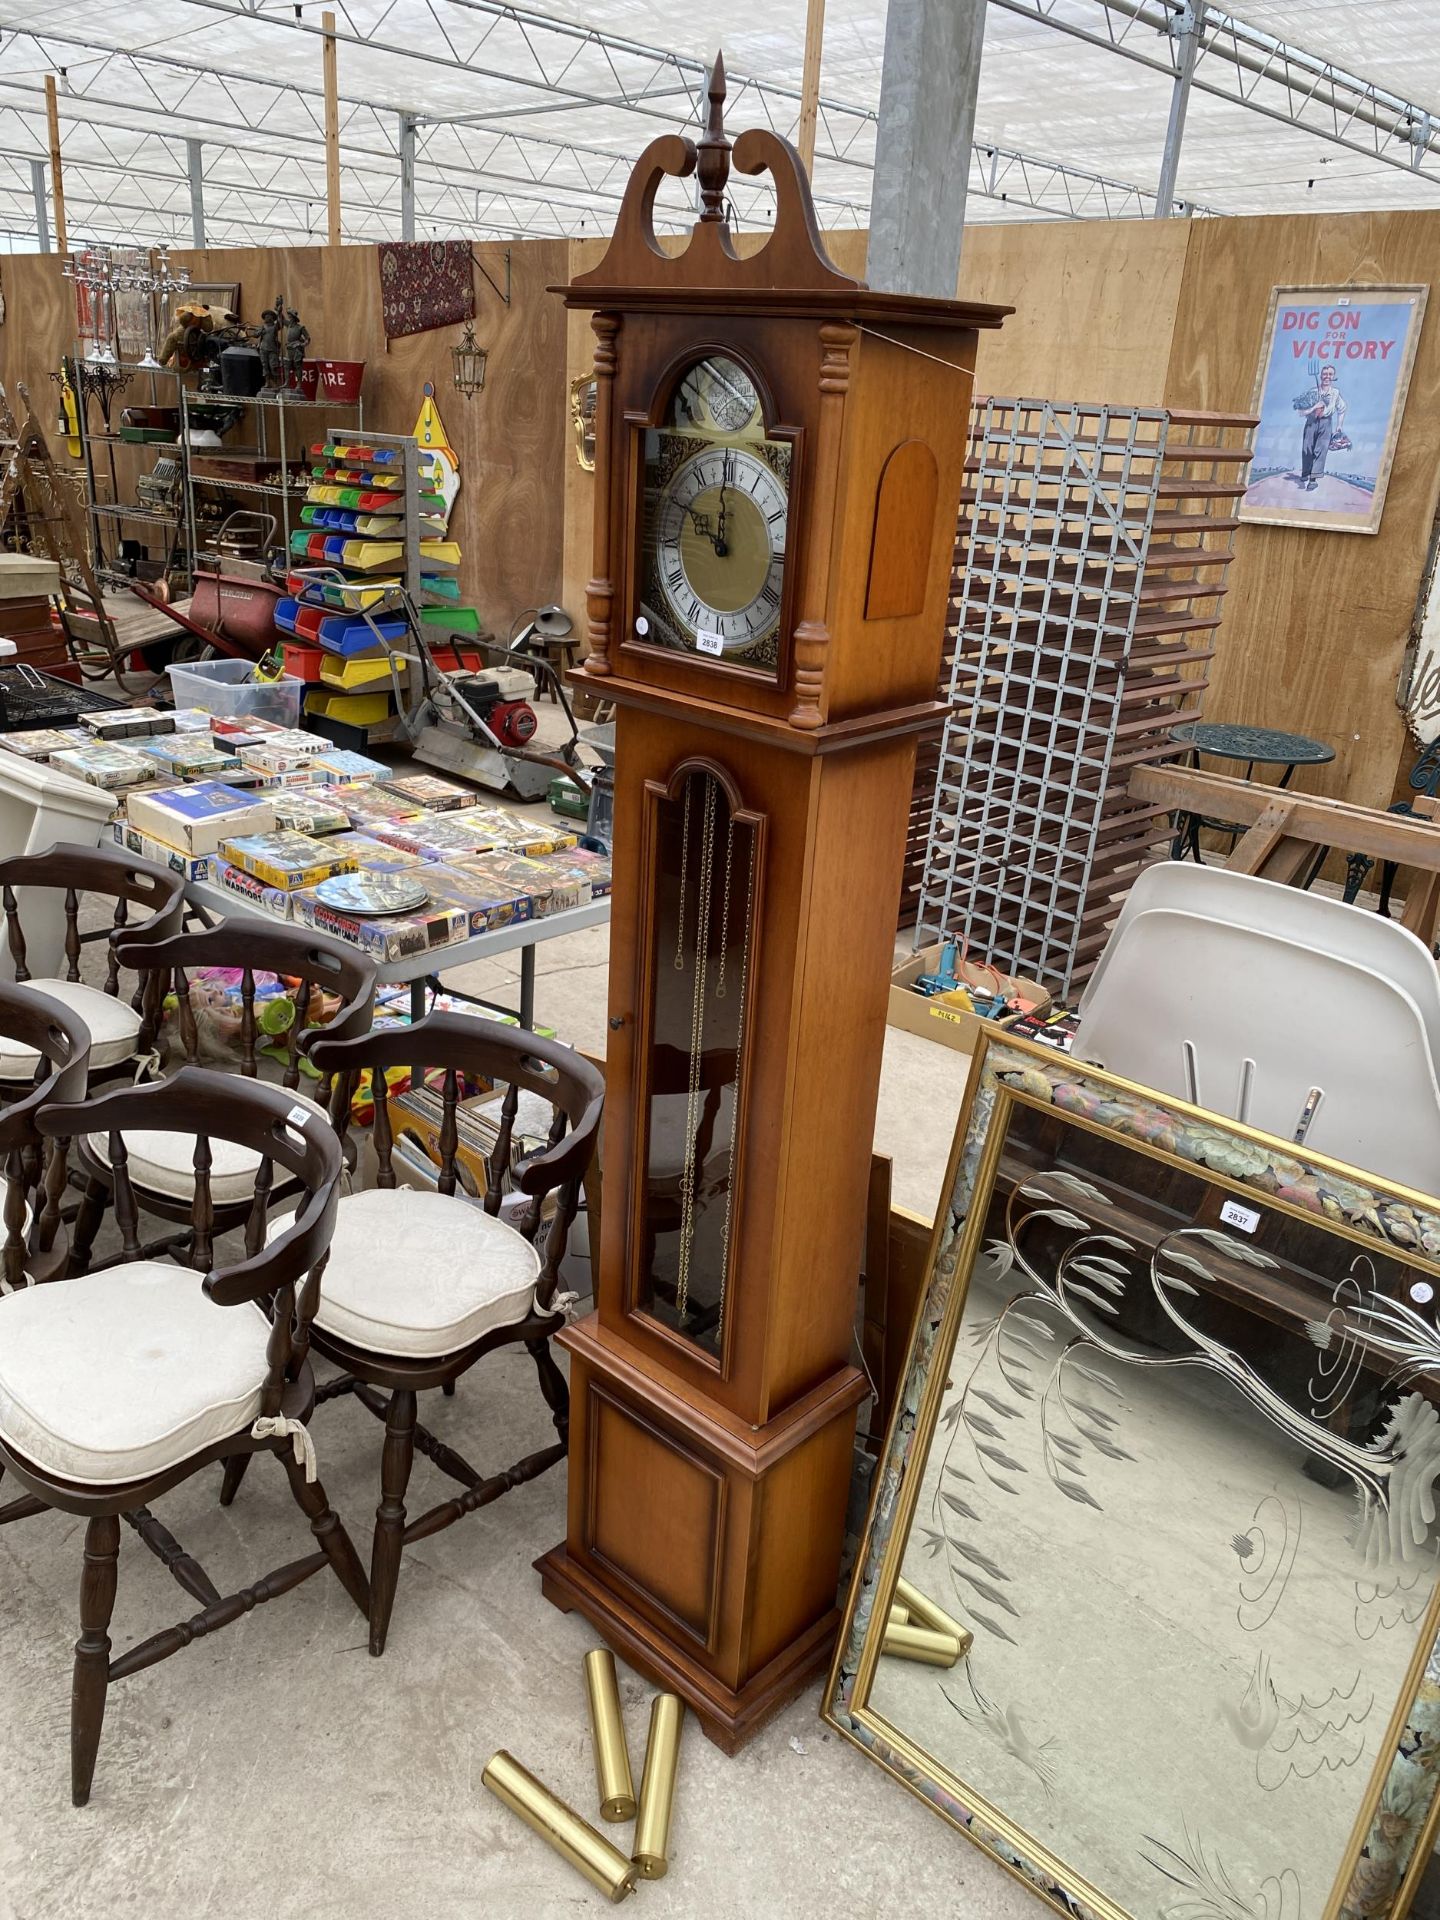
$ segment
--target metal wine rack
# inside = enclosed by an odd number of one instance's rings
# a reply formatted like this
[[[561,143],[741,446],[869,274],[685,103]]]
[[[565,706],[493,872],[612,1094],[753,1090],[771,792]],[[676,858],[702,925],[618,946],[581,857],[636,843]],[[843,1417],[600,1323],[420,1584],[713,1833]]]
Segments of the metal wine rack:
[[[1140,869],[1165,851],[1171,834],[1165,810],[1132,802],[1126,787],[1133,766],[1175,755],[1169,728],[1201,710],[1251,452],[1252,416],[983,397],[974,406],[952,592],[947,717],[935,762],[916,943],[956,935],[978,956],[1067,994],[1092,970],[1122,900]]]

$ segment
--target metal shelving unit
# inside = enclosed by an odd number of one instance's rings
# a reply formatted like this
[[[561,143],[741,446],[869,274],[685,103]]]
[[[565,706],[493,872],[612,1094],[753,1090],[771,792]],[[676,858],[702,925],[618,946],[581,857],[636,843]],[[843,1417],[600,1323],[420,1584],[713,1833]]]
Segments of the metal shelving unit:
[[[192,455],[212,451],[218,458],[237,449],[197,449],[190,444],[191,415],[195,409],[237,406],[255,410],[258,444],[250,457],[264,460],[273,457],[281,472],[288,474],[291,462],[304,454],[312,433],[287,434],[287,415],[319,416],[322,433],[336,416],[358,435],[363,431],[364,401],[344,402],[267,393],[251,396],[202,391],[186,385],[179,369],[126,363],[110,369],[126,383],[113,391],[112,407],[122,407],[129,384],[141,376],[148,378],[150,404],[157,404],[157,381],[174,381],[181,425],[175,441],[131,441],[112,428],[92,431],[86,402],[78,408],[81,445],[88,483],[91,530],[98,572],[113,577],[117,571],[101,535],[101,524],[120,526],[127,522],[175,530],[165,560],[167,571],[181,565],[193,579],[198,564],[224,565],[226,557],[203,543],[204,525],[197,513],[196,491],[209,489],[280,501],[277,541],[288,551],[290,535],[309,484],[309,473],[291,478],[284,484],[193,473]],[[162,513],[128,501],[97,501],[95,449],[124,446],[139,454],[174,458],[180,467],[176,508]]]
[[[1218,631],[1255,422],[1248,416],[992,398],[974,406],[953,586],[948,717],[938,754],[916,943],[952,936],[968,941],[973,955],[1067,993],[1093,969],[1115,915],[1139,870],[1166,850],[1171,833],[1165,809],[1136,804],[1126,790],[1132,767],[1175,755],[1170,726],[1199,714]]]
[[[226,557],[201,544],[196,512],[196,489],[211,488],[280,501],[278,538],[288,558],[291,532],[299,513],[292,517],[291,506],[303,503],[310,481],[308,472],[302,477],[290,478],[290,459],[305,453],[309,436],[302,435],[292,449],[286,433],[287,417],[300,413],[345,416],[345,422],[357,435],[363,432],[364,396],[352,403],[263,393],[253,396],[207,396],[181,388],[182,438],[186,443],[182,480],[192,572],[201,559],[222,566]],[[255,458],[271,459],[269,415],[277,416],[276,445],[272,453],[284,481],[263,482],[194,474],[190,457],[199,450],[188,444],[188,419],[190,407],[233,404],[255,409],[259,430]],[[217,456],[238,449],[220,449]]]

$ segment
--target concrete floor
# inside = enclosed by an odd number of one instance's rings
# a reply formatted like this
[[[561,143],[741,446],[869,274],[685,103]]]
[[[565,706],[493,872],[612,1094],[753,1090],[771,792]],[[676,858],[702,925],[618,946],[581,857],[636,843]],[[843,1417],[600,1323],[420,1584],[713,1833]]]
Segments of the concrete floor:
[[[279,1915],[438,1916],[481,1908],[503,1920],[550,1920],[602,1902],[481,1788],[483,1765],[503,1745],[587,1814],[595,1798],[580,1662],[596,1636],[542,1601],[530,1561],[565,1533],[564,1478],[559,1470],[407,1553],[390,1645],[382,1662],[368,1658],[363,1624],[335,1582],[320,1578],[111,1692],[93,1802],[81,1812],[68,1806],[67,1715],[83,1527],[67,1516],[41,1516],[0,1534],[0,1920]],[[826,1920],[844,1908],[884,1917],[967,1913],[979,1920],[1019,1920],[1035,1911],[1029,1896],[819,1721],[817,1685],[731,1761],[690,1725],[685,1734],[669,1877],[638,1890],[644,1909],[659,1916]],[[229,1512],[217,1506],[218,1474],[208,1474],[166,1498],[162,1517],[225,1589],[304,1552],[308,1537],[279,1471],[259,1462]],[[895,1156],[897,1199],[929,1211],[940,1185],[964,1081],[965,1058],[903,1033],[889,1033],[878,1145]],[[543,1443],[549,1425],[527,1358],[500,1353],[479,1365],[450,1403],[431,1395],[422,1417],[486,1471]],[[598,928],[540,949],[537,1015],[583,1046],[603,1044],[607,933]],[[364,1550],[377,1491],[380,1427],[357,1405],[344,1401],[322,1410],[315,1431],[324,1483]],[[127,1530],[112,1638],[118,1648],[187,1613],[184,1596]],[[651,1689],[621,1668],[629,1741],[638,1781]],[[508,956],[456,974],[457,983],[504,998],[519,967]],[[441,1484],[423,1461],[413,1480],[412,1512]]]
[[[589,1816],[595,1796],[580,1662],[596,1636],[543,1601],[531,1560],[565,1534],[563,1469],[407,1552],[387,1654],[371,1661],[363,1624],[335,1581],[322,1577],[112,1691],[91,1806],[69,1807],[67,1726],[83,1525],[51,1514],[0,1531],[0,1920],[341,1915],[407,1920],[481,1910],[503,1920],[546,1920],[595,1908],[602,1900],[481,1788],[481,1769],[504,1746]],[[884,1919],[966,1912],[977,1920],[1018,1920],[1037,1911],[1030,1896],[818,1720],[818,1684],[735,1759],[726,1759],[691,1724],[685,1729],[669,1877],[637,1891],[645,1911],[687,1919],[824,1920],[847,1910]],[[962,1055],[889,1030],[875,1146],[894,1158],[894,1199],[928,1215],[939,1192],[968,1065]],[[226,1590],[307,1551],[308,1535],[279,1470],[259,1462],[230,1511],[218,1507],[218,1472],[195,1480],[161,1503],[162,1518]],[[421,1417],[486,1471],[543,1444],[551,1429],[527,1358],[501,1353],[481,1362],[451,1402],[431,1395]],[[536,1016],[575,1044],[603,1053],[608,931],[599,927],[539,948]],[[315,1429],[324,1484],[366,1556],[378,1481],[380,1428],[356,1403],[323,1408]],[[118,1649],[195,1610],[126,1529],[112,1637]],[[518,955],[456,971],[454,984],[513,1002]],[[651,1691],[622,1667],[622,1689],[637,1784]],[[424,1461],[412,1480],[412,1512],[443,1484]]]
[[[602,1900],[482,1789],[481,1771],[504,1746],[589,1817],[596,1803],[580,1662],[596,1636],[543,1601],[530,1562],[565,1533],[564,1473],[560,1469],[406,1553],[387,1655],[369,1659],[364,1624],[333,1579],[316,1580],[112,1691],[91,1805],[77,1812],[68,1805],[68,1709],[83,1526],[54,1514],[0,1529],[0,1920],[250,1920],[253,1915],[429,1920],[479,1911],[500,1920],[551,1920],[600,1908]],[[636,1909],[677,1920],[832,1920],[859,1914],[870,1920],[1025,1920],[1044,1911],[1031,1895],[818,1720],[818,1684],[729,1761],[689,1723],[684,1736],[668,1878],[639,1886]],[[939,1193],[966,1078],[966,1057],[890,1028],[874,1135],[876,1150],[892,1157],[894,1201],[929,1216]],[[226,1589],[307,1551],[309,1537],[278,1468],[259,1462],[230,1511],[218,1507],[218,1472],[183,1487],[160,1504],[166,1523]],[[501,1352],[480,1363],[451,1402],[429,1395],[421,1417],[485,1471],[523,1455],[551,1433],[528,1359]],[[586,1051],[604,1053],[608,930],[599,927],[538,948],[537,1018]],[[365,1556],[378,1485],[380,1428],[356,1403],[323,1408],[314,1429],[325,1486]],[[194,1610],[127,1529],[112,1637],[121,1648]],[[518,997],[519,956],[508,955],[449,974],[455,984],[512,1004]],[[621,1666],[622,1697],[638,1783],[651,1689]],[[423,1460],[412,1479],[412,1512],[450,1490]],[[1440,1920],[1432,1873],[1415,1906],[1422,1920]],[[542,739],[555,734],[553,709],[541,707]]]

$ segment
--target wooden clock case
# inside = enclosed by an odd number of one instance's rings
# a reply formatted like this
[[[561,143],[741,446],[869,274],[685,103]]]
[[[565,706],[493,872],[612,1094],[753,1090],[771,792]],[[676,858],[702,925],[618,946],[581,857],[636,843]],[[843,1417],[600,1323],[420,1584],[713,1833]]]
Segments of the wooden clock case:
[[[826,1665],[837,1622],[835,1599],[862,1377],[850,1363],[873,1126],[917,731],[933,726],[978,328],[998,326],[1005,310],[876,293],[833,268],[820,241],[803,166],[793,148],[768,132],[723,135],[724,68],[717,59],[704,138],[661,137],[639,159],[605,260],[561,292],[594,314],[597,483],[586,661],[572,678],[617,705],[616,794],[603,1222],[596,1312],[567,1331],[572,1391],[567,1541],[537,1562],[550,1600],[582,1611],[625,1659],[688,1701],[709,1735],[731,1752]],[[732,1188],[723,1335],[709,1352],[652,1312],[646,1289],[646,1120],[659,1053],[651,1033],[658,978],[657,834],[664,807],[699,773],[753,840],[753,893],[729,1172]],[[761,396],[766,432],[793,445],[778,676],[652,646],[634,632],[641,524],[641,441],[696,358],[720,352],[741,364]],[[740,257],[723,219],[731,161],[739,172],[771,174],[778,204],[774,231],[760,251]],[[653,203],[663,177],[699,174],[702,214],[684,251],[669,256],[653,234]]]

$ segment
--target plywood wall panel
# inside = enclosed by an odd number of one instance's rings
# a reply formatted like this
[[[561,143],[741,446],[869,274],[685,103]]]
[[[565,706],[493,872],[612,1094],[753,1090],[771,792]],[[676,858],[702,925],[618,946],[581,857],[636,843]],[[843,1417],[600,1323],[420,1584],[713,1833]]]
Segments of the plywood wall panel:
[[[1440,488],[1440,304],[1434,298],[1423,329],[1380,531],[1374,536],[1252,525],[1241,529],[1206,710],[1210,718],[1287,728],[1325,740],[1337,749],[1334,764],[1296,777],[1299,785],[1369,805],[1388,805],[1398,770],[1415,754],[1395,703],[1395,691]],[[1440,212],[1383,213],[1188,222],[1188,252],[1164,395],[1170,405],[1242,410],[1249,407],[1270,290],[1281,284],[1429,283],[1440,260]]]
[[[1187,222],[1079,221],[974,226],[966,232],[959,279],[960,298],[1015,307],[1000,330],[981,335],[976,377],[976,392],[1153,407],[1162,401],[1187,254]]]
[[[558,300],[544,290],[567,275],[567,242],[534,241],[512,247],[512,304],[507,308],[476,272],[476,335],[490,351],[486,389],[467,401],[453,389],[451,351],[460,331],[452,326],[385,343],[375,247],[180,250],[173,256],[199,282],[239,282],[242,319],[253,323],[279,293],[299,311],[312,333],[312,356],[366,360],[365,419],[375,431],[403,433],[413,429],[426,379],[433,381],[445,423],[461,462],[463,481],[457,532],[465,553],[461,588],[502,636],[521,609],[560,597],[563,577],[565,420],[565,317]],[[48,427],[56,410],[47,373],[73,345],[73,297],[55,256],[8,257],[0,268],[8,308],[0,334],[0,380],[26,379]],[[505,246],[476,241],[472,251],[501,286],[505,285]],[[308,409],[297,416],[313,432],[326,417]],[[139,379],[129,392],[136,401],[150,398]],[[163,404],[170,382],[160,381],[155,396]]]

